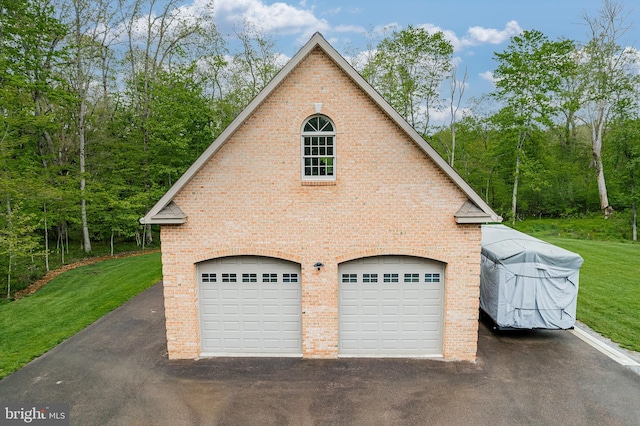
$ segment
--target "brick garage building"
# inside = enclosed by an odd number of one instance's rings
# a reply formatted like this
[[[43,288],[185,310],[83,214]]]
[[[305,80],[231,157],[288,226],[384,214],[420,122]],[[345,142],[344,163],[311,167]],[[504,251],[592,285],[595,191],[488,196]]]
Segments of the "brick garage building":
[[[207,356],[300,356],[304,358],[329,358],[355,356],[394,357],[432,357],[453,360],[474,360],[476,355],[480,259],[481,223],[501,221],[499,217],[469,186],[318,33],[294,57],[147,214],[141,222],[161,225],[162,254],[168,352],[171,359]]]

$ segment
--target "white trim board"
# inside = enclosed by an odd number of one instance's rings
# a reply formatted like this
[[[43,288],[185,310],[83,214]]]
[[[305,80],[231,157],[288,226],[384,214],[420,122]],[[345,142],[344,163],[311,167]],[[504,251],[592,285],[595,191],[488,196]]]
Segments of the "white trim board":
[[[626,366],[640,366],[640,364],[631,358],[614,348],[600,341],[584,331],[577,328],[572,329],[574,330],[569,330],[570,333],[582,340],[599,351],[620,364]]]

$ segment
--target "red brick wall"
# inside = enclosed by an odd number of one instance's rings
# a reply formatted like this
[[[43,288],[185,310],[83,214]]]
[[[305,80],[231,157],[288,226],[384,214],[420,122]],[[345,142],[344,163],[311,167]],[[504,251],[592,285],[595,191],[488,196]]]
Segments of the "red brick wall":
[[[279,257],[300,263],[302,271],[303,357],[336,358],[338,345],[338,263],[369,255],[395,254],[420,256],[446,262],[443,356],[453,360],[474,360],[476,355],[481,233],[479,225],[457,225],[453,216],[467,199],[462,192],[321,50],[316,49],[300,64],[231,137],[174,199],[187,216],[187,224],[162,226],[163,267],[168,347],[170,358],[196,358],[200,352],[195,262],[227,255],[258,255]],[[336,181],[328,185],[303,185],[301,178],[301,127],[306,118],[314,114],[314,103],[322,103],[322,112],[335,122],[337,152]],[[311,266],[318,260],[326,265],[320,272]]]

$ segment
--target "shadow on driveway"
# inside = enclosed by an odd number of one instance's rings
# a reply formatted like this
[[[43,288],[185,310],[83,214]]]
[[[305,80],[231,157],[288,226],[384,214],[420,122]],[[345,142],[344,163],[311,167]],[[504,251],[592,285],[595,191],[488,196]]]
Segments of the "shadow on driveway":
[[[156,285],[0,382],[0,401],[28,403],[70,403],[72,425],[389,425],[451,424],[637,425],[640,418],[640,376],[619,365],[566,331],[534,331],[494,334],[484,324],[480,324],[478,359],[476,363],[401,359],[306,360],[283,358],[228,358],[167,361],[161,285]]]

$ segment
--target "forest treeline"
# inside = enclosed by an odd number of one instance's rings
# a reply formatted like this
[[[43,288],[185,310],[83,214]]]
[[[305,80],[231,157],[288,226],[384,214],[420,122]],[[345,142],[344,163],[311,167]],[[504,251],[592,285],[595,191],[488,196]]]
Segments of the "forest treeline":
[[[285,63],[272,37],[247,23],[229,39],[216,31],[212,4],[202,8],[199,15],[186,14],[179,0],[0,0],[0,291],[4,298],[46,272],[52,257],[63,263],[71,243],[89,254],[95,244],[110,245],[113,252],[122,241],[151,244],[153,231],[137,222],[248,103],[271,79]],[[342,54],[410,124],[415,127],[506,221],[529,216],[577,216],[593,213],[628,216],[629,238],[635,239],[636,183],[640,154],[638,51],[622,43],[627,24],[620,4],[605,0],[596,16],[582,16],[592,35],[584,41],[552,40],[534,29],[513,37],[504,51],[495,53],[495,91],[475,100],[465,98],[466,72],[456,69],[453,46],[441,32],[431,33],[413,26],[372,36],[369,49]],[[435,111],[448,113],[446,124],[432,118]]]

